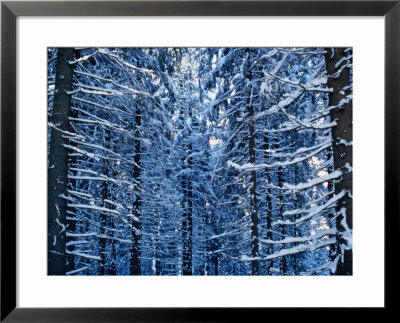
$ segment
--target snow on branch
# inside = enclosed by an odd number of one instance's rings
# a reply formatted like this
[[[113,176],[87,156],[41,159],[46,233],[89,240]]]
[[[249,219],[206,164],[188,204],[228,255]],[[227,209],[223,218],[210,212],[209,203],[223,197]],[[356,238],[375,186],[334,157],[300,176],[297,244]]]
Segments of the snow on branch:
[[[53,129],[66,135],[73,138],[81,139],[85,139],[84,137],[78,134],[69,132],[64,130],[62,130],[54,125],[52,122],[48,122],[48,126]]]
[[[84,266],[86,267],[82,267],[78,269],[67,272],[66,271],[66,275],[73,275],[85,270],[90,269],[90,267],[88,266]]]
[[[64,147],[72,150],[83,155],[87,156],[87,157],[95,159],[97,161],[101,160],[100,159],[97,155],[80,149],[74,146],[63,144]]]
[[[99,48],[98,51],[100,53],[108,56],[119,62],[121,64],[127,67],[140,72],[149,74],[154,77],[159,77],[155,72],[154,70],[144,68],[140,68],[134,65],[123,60],[123,59],[116,55],[103,48]]]
[[[332,140],[330,139],[323,141],[322,143],[315,146],[309,147],[303,147],[296,150],[295,152],[291,153],[283,153],[271,152],[270,155],[271,156],[275,158],[288,158],[292,157],[292,158],[298,155],[303,154],[310,151],[318,149],[325,145],[333,143],[332,142]]]
[[[79,58],[79,59],[71,61],[69,61],[67,62],[71,65],[74,65],[80,62],[81,62],[85,61],[94,56],[98,54],[100,52],[96,51],[92,53]]]
[[[107,208],[94,205],[78,204],[68,204],[68,207],[79,208],[89,209],[98,211],[103,212],[105,212],[119,215],[121,213],[118,211]]]
[[[334,261],[330,261],[319,267],[306,272],[302,272],[301,275],[305,275],[307,276],[314,275],[318,274],[327,270],[329,270],[333,273],[337,272],[336,271],[338,260],[339,260],[341,256],[337,256]]]
[[[133,164],[133,161],[130,160],[123,157],[119,154],[110,149],[108,149],[102,146],[88,143],[84,142],[77,141],[71,140],[71,141],[76,143],[80,145],[99,150],[104,151],[107,153],[112,155],[118,159],[116,160],[123,160],[127,162],[128,163]]]
[[[98,234],[94,232],[80,233],[66,232],[66,236],[71,237],[88,237],[95,236]]]
[[[330,77],[332,77],[336,79],[340,77],[341,74],[344,69],[351,66],[353,64],[347,60],[346,59],[346,63],[340,67],[341,68]]]
[[[298,87],[302,88],[304,91],[315,92],[324,92],[329,93],[333,91],[333,89],[320,87],[320,85],[328,83],[327,82],[327,77],[323,77],[317,78],[311,80],[307,80],[306,84],[303,84],[299,81],[293,81],[287,78],[282,78],[276,75],[265,70],[263,70],[264,74],[267,76],[274,78],[283,83],[289,84]]]
[[[283,167],[296,164],[306,160],[314,156],[318,153],[322,151],[331,147],[331,143],[330,141],[327,143],[323,144],[317,149],[313,151],[313,152],[302,157],[297,157],[291,160],[282,162],[280,161],[276,162],[272,164],[256,164],[248,163],[241,165],[239,165],[229,160],[227,163],[227,165],[232,167],[238,170],[247,171],[259,170],[261,169],[270,168]]]
[[[296,55],[319,55],[324,54],[327,52],[323,49],[318,49],[314,51],[310,51],[309,49],[305,48],[294,49],[280,48],[276,48],[281,52],[288,53]]]
[[[73,171],[78,172],[85,173],[98,176],[100,175],[96,172],[88,169],[84,169],[71,167],[70,170]],[[90,197],[92,195],[85,194],[85,195]],[[76,192],[75,193],[76,195]],[[79,193],[78,194],[79,196]]]
[[[150,94],[145,92],[144,92],[131,88],[130,87],[119,84],[116,82],[110,79],[107,79],[102,77],[87,73],[78,71],[75,71],[75,73],[86,76],[104,81],[110,83],[119,88],[135,94],[139,94],[148,96]],[[78,84],[77,86],[83,86],[82,84]],[[106,90],[112,90],[108,88],[107,88]]]
[[[263,243],[268,244],[280,244],[297,243],[310,241],[314,241],[315,243],[315,240],[320,239],[329,235],[336,235],[338,230],[334,229],[327,229],[329,230],[317,231],[314,235],[302,237],[288,237],[281,240],[273,240],[263,239],[259,238],[258,240]]]
[[[111,182],[119,185],[124,184],[129,185],[133,185],[132,183],[128,181],[115,179],[104,175],[101,175],[97,177],[83,176],[68,176],[68,178],[78,180],[85,180],[102,181]]]
[[[275,105],[274,105],[270,108],[258,113],[254,118],[256,120],[275,113],[279,111],[284,108],[288,107],[290,105],[297,99],[305,92],[304,89],[300,89],[296,91],[294,91],[286,96],[287,97],[283,99]]]
[[[309,121],[303,121],[298,119],[294,116],[286,112],[284,108],[280,108],[280,109],[285,115],[285,116],[299,125],[305,128],[309,128],[319,130],[331,128],[337,125],[336,121],[331,122],[322,124],[307,122]]]
[[[94,260],[98,260],[100,261],[102,260],[101,257],[97,256],[95,256],[80,252],[76,251],[72,251],[72,252],[67,250],[66,254],[70,254],[81,257]]]
[[[260,261],[266,261],[282,257],[284,256],[296,254],[308,251],[314,251],[321,248],[334,244],[336,244],[336,239],[337,238],[333,237],[328,239],[320,241],[316,241],[310,244],[311,243],[302,244],[294,247],[281,249],[280,251],[263,258],[257,257],[250,257],[246,255],[242,255],[241,258],[237,258],[231,257],[237,260],[245,262],[257,260]]]
[[[113,107],[102,105],[98,103],[88,100],[74,96],[72,96],[72,99],[84,103],[101,108],[102,109],[115,112],[120,113],[126,114],[130,116],[132,116],[135,114],[116,108],[117,107]]]
[[[86,197],[88,198],[92,198],[92,195],[90,194],[85,193],[76,191],[68,190],[68,193],[73,195]]]
[[[102,125],[121,132],[127,133],[131,133],[131,132],[115,124],[103,119],[97,117],[92,115],[90,115],[91,117],[95,119],[96,120],[77,118],[69,117],[69,120],[83,123],[94,124]],[[77,110],[81,110],[78,108],[73,108],[73,109]],[[87,115],[88,115],[88,113],[84,113]]]
[[[206,240],[209,240],[217,239],[219,238],[231,235],[240,234],[240,231],[236,230],[234,231],[227,232],[220,234],[211,236],[211,237]]]
[[[334,206],[336,202],[342,198],[343,198],[346,193],[345,189],[343,191],[333,197],[326,202],[325,204],[313,207],[309,212],[308,214],[294,221],[286,220],[278,220],[272,223],[273,226],[280,225],[297,225],[306,221],[318,215],[323,211],[328,208]]]
[[[307,189],[317,185],[321,184],[330,180],[339,178],[342,174],[341,170],[337,170],[327,175],[315,178],[306,183],[300,183],[296,185],[293,185],[285,183],[284,186],[287,189],[294,191],[298,191]]]
[[[108,91],[108,89],[100,89],[92,90],[87,86],[79,86],[78,88],[72,91],[67,91],[67,94],[72,95],[70,94],[75,94],[79,92],[81,92],[87,94],[99,95],[110,96],[120,96],[123,94],[120,92],[115,90],[113,91]]]

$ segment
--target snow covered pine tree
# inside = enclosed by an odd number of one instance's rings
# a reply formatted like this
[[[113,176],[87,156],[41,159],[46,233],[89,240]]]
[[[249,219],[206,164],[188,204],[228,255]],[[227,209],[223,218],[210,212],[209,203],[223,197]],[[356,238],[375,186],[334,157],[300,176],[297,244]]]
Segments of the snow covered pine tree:
[[[48,275],[352,275],[352,48],[48,48]]]

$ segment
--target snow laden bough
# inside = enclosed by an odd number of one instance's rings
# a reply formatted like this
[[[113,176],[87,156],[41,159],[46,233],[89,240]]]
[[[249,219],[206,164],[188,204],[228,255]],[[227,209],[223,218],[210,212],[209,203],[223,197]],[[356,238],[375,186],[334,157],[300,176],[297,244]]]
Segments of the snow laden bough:
[[[48,48],[48,271],[49,275],[348,275],[352,269],[352,48]]]

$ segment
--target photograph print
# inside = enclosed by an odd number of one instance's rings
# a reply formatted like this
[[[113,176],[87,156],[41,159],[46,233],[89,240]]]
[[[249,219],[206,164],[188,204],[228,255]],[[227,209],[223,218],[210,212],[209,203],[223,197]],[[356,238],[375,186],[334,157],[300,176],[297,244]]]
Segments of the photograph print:
[[[352,48],[114,48],[49,48],[47,49],[48,75],[48,275],[107,276],[111,275],[236,276],[352,275],[352,85],[353,79]]]

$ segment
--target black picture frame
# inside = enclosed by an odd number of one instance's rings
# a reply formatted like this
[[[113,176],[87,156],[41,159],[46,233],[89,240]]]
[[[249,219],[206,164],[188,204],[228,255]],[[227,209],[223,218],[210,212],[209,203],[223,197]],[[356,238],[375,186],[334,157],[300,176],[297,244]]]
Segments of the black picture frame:
[[[16,148],[16,22],[17,16],[384,16],[385,24],[385,189],[385,311],[394,308],[396,302],[390,291],[398,285],[398,275],[394,262],[398,254],[395,238],[399,236],[399,213],[400,149],[399,145],[400,131],[399,121],[400,97],[400,1],[366,1],[276,1],[260,0],[258,1],[99,1],[95,3],[91,1],[2,1],[1,6],[1,296],[1,322],[145,322],[236,321],[239,317],[237,312],[245,312],[255,318],[267,310],[282,311],[282,309],[217,308],[211,309],[175,308],[16,308],[17,291],[16,286],[16,165],[17,161]],[[329,317],[331,309],[324,313],[324,317]]]

